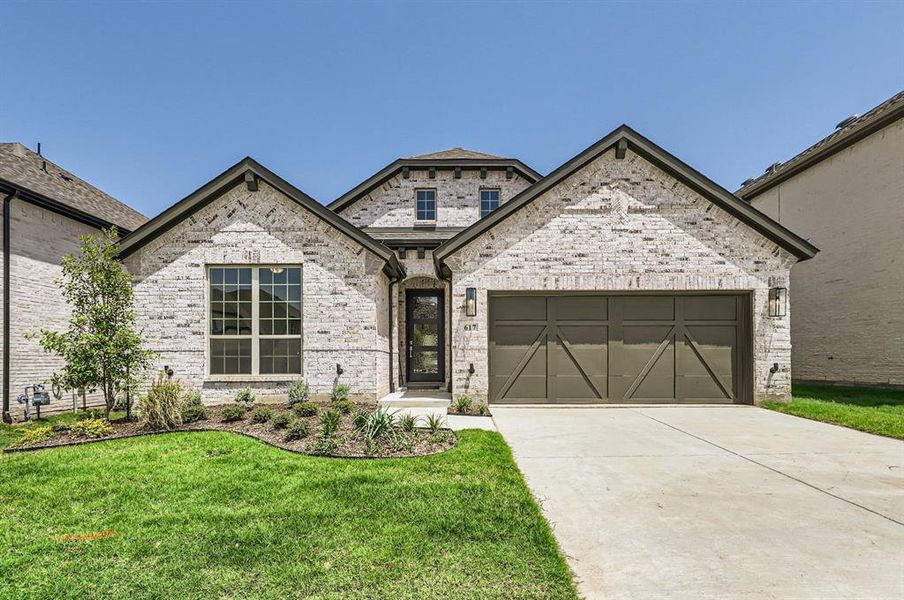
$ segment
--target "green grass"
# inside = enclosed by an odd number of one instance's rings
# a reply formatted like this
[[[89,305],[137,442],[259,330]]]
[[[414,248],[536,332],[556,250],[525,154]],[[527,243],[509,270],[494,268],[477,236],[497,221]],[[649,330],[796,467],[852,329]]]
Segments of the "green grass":
[[[312,458],[289,453],[241,436],[221,432],[179,433],[110,441],[82,446],[0,456],[0,595],[4,598],[516,598],[576,598],[570,573],[502,438],[497,433],[465,431],[455,449],[439,455],[410,459],[368,460]],[[116,536],[90,542],[56,541],[56,535],[116,531]],[[0,440],[4,447],[19,435],[19,429],[2,426]]]
[[[763,407],[790,414],[844,426],[863,431],[900,439],[904,439],[904,391],[867,388],[852,388],[829,386],[795,385],[792,394],[792,401],[788,403],[765,402]]]

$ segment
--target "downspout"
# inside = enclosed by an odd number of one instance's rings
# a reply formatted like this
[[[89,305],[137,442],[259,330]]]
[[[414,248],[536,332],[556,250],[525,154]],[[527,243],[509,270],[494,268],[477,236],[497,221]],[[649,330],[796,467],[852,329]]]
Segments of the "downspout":
[[[389,388],[391,394],[395,392],[394,365],[393,352],[394,344],[393,327],[394,329],[393,316],[393,304],[394,300],[393,291],[393,286],[400,281],[400,277],[389,278],[388,295],[388,301],[389,331],[388,335],[389,345]]]
[[[10,408],[10,294],[10,223],[11,201],[18,196],[18,191],[15,191],[5,197],[3,204],[3,392],[2,419],[4,423],[12,423]]]

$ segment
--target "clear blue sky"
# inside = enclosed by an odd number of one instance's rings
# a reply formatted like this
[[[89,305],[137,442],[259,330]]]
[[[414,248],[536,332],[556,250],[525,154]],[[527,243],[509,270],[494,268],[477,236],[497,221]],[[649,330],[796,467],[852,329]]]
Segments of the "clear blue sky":
[[[18,140],[33,148],[41,140],[47,157],[152,217],[246,155],[250,155],[326,204],[397,157],[460,146],[519,158],[545,174],[624,121],[731,190],[775,161],[785,159],[832,131],[835,124],[852,113],[861,113],[904,88],[904,1],[877,3],[528,3],[194,3],[190,4],[60,3],[0,4],[0,141]]]

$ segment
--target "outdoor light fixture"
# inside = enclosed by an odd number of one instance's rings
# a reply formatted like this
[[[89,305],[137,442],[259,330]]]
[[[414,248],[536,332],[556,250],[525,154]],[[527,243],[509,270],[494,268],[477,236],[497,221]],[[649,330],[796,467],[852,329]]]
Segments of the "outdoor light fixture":
[[[477,299],[476,288],[470,287],[466,289],[466,316],[471,317],[476,316],[477,312]]]
[[[770,317],[784,317],[787,313],[787,288],[778,287],[770,289],[768,303],[768,313]]]
[[[273,274],[279,274],[283,272],[283,267],[271,267],[270,269]]]

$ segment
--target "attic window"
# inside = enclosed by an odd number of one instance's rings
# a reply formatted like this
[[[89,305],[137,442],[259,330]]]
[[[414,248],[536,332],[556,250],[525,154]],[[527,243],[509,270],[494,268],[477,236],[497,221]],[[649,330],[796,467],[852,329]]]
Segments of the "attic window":
[[[436,221],[436,190],[416,190],[416,220],[421,221],[432,222]]]
[[[497,189],[484,189],[480,191],[480,217],[484,218],[499,207],[500,199],[500,191]]]

